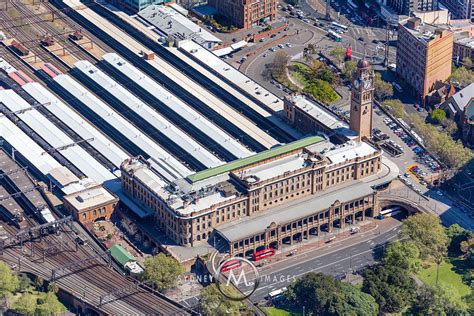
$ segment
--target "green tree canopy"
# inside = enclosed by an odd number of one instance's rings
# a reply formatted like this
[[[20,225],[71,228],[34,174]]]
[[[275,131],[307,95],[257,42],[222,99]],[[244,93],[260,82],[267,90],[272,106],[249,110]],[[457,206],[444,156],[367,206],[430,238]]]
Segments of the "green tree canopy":
[[[394,266],[379,264],[365,270],[364,274],[363,291],[374,297],[379,306],[381,312],[390,313],[398,313],[406,309],[416,297],[416,286],[407,271],[401,268]]]
[[[343,47],[339,47],[341,46],[337,47],[336,47],[330,51],[330,56],[334,57],[338,62],[340,65],[344,60],[346,52],[346,49]]]
[[[441,225],[439,217],[429,214],[419,213],[409,217],[403,222],[401,234],[404,237],[411,239],[420,251],[421,258],[424,259],[431,257],[438,261],[445,257],[447,252],[448,239],[444,227]]]
[[[7,263],[0,261],[0,297],[4,297],[7,295],[17,291],[19,289],[20,283],[19,279],[16,274],[12,271],[10,267]]]
[[[400,118],[404,118],[406,117],[406,113],[404,107],[404,105],[400,100],[396,99],[392,99],[384,102],[384,104],[390,111],[395,117]]]
[[[348,80],[352,82],[353,74],[357,66],[357,62],[354,60],[349,60],[344,63],[343,74]]]
[[[39,300],[38,298],[38,304],[36,308],[36,314],[41,315],[57,315],[66,311],[67,310],[63,304],[59,301],[55,293],[53,292],[49,292],[45,293],[41,293],[40,298]]]
[[[383,80],[380,73],[376,72],[375,74],[374,83],[374,94],[377,100],[382,101],[393,96],[394,92],[393,90],[393,86],[389,83]]]
[[[474,237],[474,233],[471,231],[467,230],[459,225],[460,224],[454,224],[452,225],[446,229],[446,233],[449,239],[449,244],[448,249],[452,254],[457,255],[461,253],[462,252],[461,247],[461,243],[469,240],[469,239]]]
[[[468,309],[467,305],[452,286],[447,284],[432,287],[424,285],[419,291],[416,303],[413,309],[419,314],[426,315],[467,315]]]
[[[434,122],[436,123],[440,123],[442,121],[446,118],[446,112],[442,109],[438,109],[440,108],[433,110],[430,115],[430,119]]]
[[[362,291],[351,284],[343,282],[337,281],[336,282],[339,286],[339,293],[336,293],[330,303],[328,308],[328,312],[334,315],[355,315],[374,316],[378,314],[379,307],[374,298],[370,295]]]
[[[300,307],[303,306],[315,315],[377,315],[378,311],[378,306],[373,297],[361,291],[353,285],[336,280],[332,277],[319,273],[308,273],[289,286],[286,295],[292,305]]]
[[[398,267],[407,271],[411,273],[415,272],[419,269],[421,264],[420,253],[417,247],[414,242],[410,241],[395,241],[388,246],[381,261],[386,265],[389,265]]]
[[[153,281],[158,289],[162,291],[166,290],[176,285],[178,278],[178,276],[184,273],[184,268],[178,261],[173,258],[162,253],[157,255],[146,259],[144,264],[145,268],[144,278]]]
[[[31,293],[27,292],[23,294],[22,294],[20,298],[15,302],[12,308],[15,312],[26,315],[34,315],[38,306],[37,303],[37,296]]]
[[[458,83],[461,88],[465,87],[474,82],[474,71],[470,70],[465,67],[459,67],[453,71],[451,75],[450,80],[452,83]]]
[[[216,316],[227,315],[241,315],[241,310],[245,307],[241,302],[229,299],[220,292],[216,284],[212,284],[206,287],[202,291],[200,304],[202,313],[207,316],[208,315]],[[224,291],[230,291],[228,292],[236,291],[225,285],[220,285],[221,289]]]

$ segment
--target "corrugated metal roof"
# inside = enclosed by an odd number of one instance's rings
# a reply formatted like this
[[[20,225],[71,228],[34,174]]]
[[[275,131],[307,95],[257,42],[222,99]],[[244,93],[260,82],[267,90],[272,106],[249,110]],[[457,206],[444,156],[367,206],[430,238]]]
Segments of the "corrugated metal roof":
[[[17,113],[18,117],[33,130],[50,145],[55,148],[71,145],[74,141],[45,117],[35,109],[32,109],[22,113]],[[73,146],[62,149],[60,153],[83,173],[98,183],[102,183],[117,177],[104,167],[80,146]],[[28,103],[12,90],[4,90],[0,92],[0,100],[10,111],[17,111],[31,108]]]
[[[170,181],[187,176],[193,172],[172,156],[147,136],[126,120],[117,112],[111,108],[74,80],[68,75],[57,75],[53,80],[57,82],[60,86],[66,90],[92,111],[104,119],[133,143],[139,147],[151,157],[158,161],[162,166],[158,171]]]
[[[148,76],[126,61],[115,53],[108,53],[103,56],[103,59],[122,74],[140,86],[154,97],[189,123],[197,128],[207,135],[235,156],[241,158],[249,156],[254,153],[241,144],[205,117],[171,93]]]
[[[202,171],[194,174],[187,177],[191,182],[196,182],[227,172],[252,164],[274,157],[290,152],[294,150],[308,146],[326,140],[322,137],[318,136],[312,136],[310,137],[304,138],[291,143],[274,148],[261,152],[249,157],[233,161],[228,163],[224,165]]]
[[[109,250],[111,253],[111,255],[120,265],[124,266],[127,262],[132,261],[136,261],[135,257],[132,255],[120,245],[114,245]]]
[[[120,101],[132,111],[139,115],[141,118],[159,131],[178,146],[182,148],[208,168],[217,166],[225,163],[219,159],[189,136],[175,126],[168,120],[162,116],[148,105],[143,102],[130,92],[88,61],[83,60],[77,62],[75,65],[82,73]]]
[[[100,132],[99,130],[87,121],[82,118],[78,113],[65,104],[49,91],[40,84],[36,82],[27,84],[22,87],[28,94],[41,104],[46,104],[46,108],[59,119],[80,136],[84,139],[94,139],[88,142],[111,162],[118,168],[124,160],[131,156]]]
[[[0,136],[3,138],[12,146],[44,175],[47,176],[52,169],[61,167],[61,165],[50,155],[43,150],[39,145],[23,132],[20,128],[10,121],[7,117],[0,117]]]

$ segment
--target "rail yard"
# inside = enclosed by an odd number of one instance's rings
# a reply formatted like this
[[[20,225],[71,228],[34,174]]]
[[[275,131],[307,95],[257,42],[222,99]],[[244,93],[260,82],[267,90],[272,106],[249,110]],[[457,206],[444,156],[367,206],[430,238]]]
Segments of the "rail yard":
[[[235,160],[247,158],[261,151],[285,144],[301,137],[300,133],[284,123],[276,111],[282,110],[282,100],[264,90],[253,93],[250,89],[259,89],[254,82],[234,83],[204,67],[184,52],[165,48],[142,26],[110,12],[99,4],[69,0],[44,2],[36,6],[24,1],[14,1],[8,10],[0,10],[2,40],[0,44],[0,172],[0,217],[2,224],[0,246],[1,259],[19,272],[26,272],[58,285],[78,312],[106,314],[129,314],[185,315],[193,312],[165,297],[146,284],[125,276],[118,265],[110,260],[110,253],[88,235],[87,231],[65,209],[61,202],[62,197],[77,195],[80,201],[89,198],[87,191],[100,185],[119,198],[123,206],[139,219],[148,216],[149,211],[120,190],[121,164],[131,157],[140,156],[148,161],[165,185],[207,169],[218,167]],[[144,36],[136,37],[137,32],[144,32]],[[145,58],[152,53],[154,58]]]

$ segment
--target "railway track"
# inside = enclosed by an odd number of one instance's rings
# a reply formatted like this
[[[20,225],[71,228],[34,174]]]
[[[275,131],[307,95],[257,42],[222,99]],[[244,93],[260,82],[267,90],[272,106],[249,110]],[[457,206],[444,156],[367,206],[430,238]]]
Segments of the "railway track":
[[[135,287],[134,283],[117,272],[105,266],[101,260],[97,259],[78,269],[71,269],[64,275],[58,275],[56,282],[58,286],[92,306],[108,314],[134,315],[138,314],[155,315],[184,315],[189,314],[178,306],[139,287]],[[75,235],[71,232],[65,232],[58,236],[49,236],[40,241],[26,244],[22,252],[23,257],[19,263],[18,258],[18,249],[7,249],[1,258],[14,266],[21,265],[21,271],[33,273],[47,280],[51,279],[51,270],[74,262],[78,262],[94,254],[93,250],[88,246],[80,246],[77,252],[74,252],[74,241]],[[100,306],[100,297],[115,289],[130,288],[130,293],[116,297]],[[46,256],[43,263],[42,251],[54,244],[66,245],[60,247]],[[34,246],[36,252],[32,258],[28,256]]]

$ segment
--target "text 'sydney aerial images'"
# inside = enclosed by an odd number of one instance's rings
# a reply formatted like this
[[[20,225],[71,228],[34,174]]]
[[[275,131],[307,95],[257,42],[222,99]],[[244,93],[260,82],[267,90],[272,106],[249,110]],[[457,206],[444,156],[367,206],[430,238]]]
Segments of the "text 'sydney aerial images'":
[[[0,315],[276,315],[474,315],[474,2],[467,0],[0,0]]]

